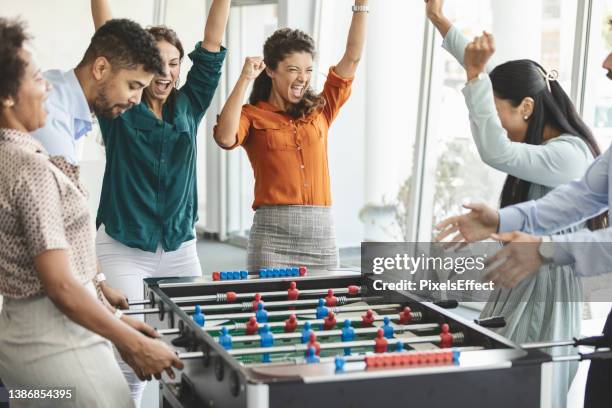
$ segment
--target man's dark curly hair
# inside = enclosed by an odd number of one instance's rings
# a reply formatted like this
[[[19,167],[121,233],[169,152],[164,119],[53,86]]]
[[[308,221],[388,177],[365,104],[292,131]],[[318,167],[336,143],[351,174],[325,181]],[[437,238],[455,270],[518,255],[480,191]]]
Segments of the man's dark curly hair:
[[[163,64],[154,37],[137,23],[128,19],[113,19],[108,21],[96,31],[82,60],[79,64],[79,67],[92,63],[96,58],[105,57],[110,63],[114,70],[121,69],[135,69],[141,64],[146,72],[163,75],[164,71]]]
[[[291,54],[301,52],[310,53],[314,59],[316,53],[314,40],[307,34],[301,30],[286,28],[282,28],[274,32],[266,41],[263,48],[264,60],[266,66],[273,70],[277,68],[279,63]],[[286,113],[291,117],[298,118],[308,115],[317,109],[325,105],[325,100],[320,94],[316,94],[309,86],[300,102],[290,107]],[[260,101],[267,101],[270,96],[272,88],[272,81],[265,70],[255,79],[249,101],[249,103],[253,105]]]
[[[18,55],[25,42],[30,38],[25,31],[25,26],[21,21],[15,20],[11,20],[4,18],[0,18],[0,99],[12,97],[16,99],[18,92],[26,67],[26,62]]]

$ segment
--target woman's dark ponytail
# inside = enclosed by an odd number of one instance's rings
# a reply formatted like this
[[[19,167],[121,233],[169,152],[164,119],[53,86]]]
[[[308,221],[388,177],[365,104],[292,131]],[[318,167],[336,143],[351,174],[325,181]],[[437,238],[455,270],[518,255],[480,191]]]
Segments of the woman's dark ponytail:
[[[544,132],[546,125],[559,130],[563,133],[578,137],[584,141],[594,157],[600,156],[601,151],[592,133],[580,116],[571,100],[554,76],[550,76],[539,64],[531,60],[515,60],[497,66],[490,75],[495,96],[503,100],[507,100],[515,107],[519,106],[526,97],[531,97],[534,101],[534,109],[530,118],[524,143],[539,145],[544,144]],[[504,185],[501,196],[501,208],[512,205],[528,200],[531,183],[509,175]],[[589,220],[588,226],[592,229],[607,227],[607,214]]]

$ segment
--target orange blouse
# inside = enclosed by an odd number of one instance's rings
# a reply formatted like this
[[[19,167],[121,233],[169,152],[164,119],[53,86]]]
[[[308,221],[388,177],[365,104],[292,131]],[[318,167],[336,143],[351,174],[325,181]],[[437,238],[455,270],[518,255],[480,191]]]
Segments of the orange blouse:
[[[330,184],[327,149],[328,130],[343,104],[347,101],[350,95],[353,78],[345,79],[337,75],[332,67],[329,72],[322,94],[326,102],[324,107],[301,119],[293,119],[267,102],[259,102],[255,105],[243,105],[236,144],[225,149],[230,150],[242,145],[246,151],[254,172],[255,188],[253,210],[262,205],[298,205],[331,206]]]

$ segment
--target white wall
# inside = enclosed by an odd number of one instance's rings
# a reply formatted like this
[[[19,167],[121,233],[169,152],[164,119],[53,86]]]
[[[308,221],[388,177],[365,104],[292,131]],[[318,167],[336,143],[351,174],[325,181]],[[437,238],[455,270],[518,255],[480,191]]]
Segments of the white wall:
[[[399,188],[409,174],[412,166],[412,147],[414,143],[420,75],[424,16],[422,3],[399,0],[387,0],[384,5],[373,1],[370,5],[371,11],[368,23],[368,43],[353,85],[353,94],[334,124],[330,135],[329,154],[334,204],[334,217],[336,222],[339,247],[357,246],[364,240],[395,240],[401,237],[395,222],[393,210],[389,205],[395,203]],[[323,2],[321,29],[319,70],[326,73],[328,66],[338,62],[344,51],[351,17],[351,0]]]
[[[364,161],[367,63],[365,57],[359,66],[353,85],[353,93],[338,115],[329,132],[329,162],[333,208],[333,214],[336,226],[338,247],[358,246],[363,238],[363,226],[358,217],[359,212],[364,205],[364,193],[365,165]],[[339,0],[332,2],[323,1],[320,39],[318,39],[317,81],[321,90],[330,66],[337,64],[343,55],[352,15],[351,8],[352,0]]]
[[[75,0],[50,1],[30,0],[0,0],[0,8],[2,16],[19,17],[27,23],[29,32],[33,37],[31,45],[39,64],[43,70],[52,69],[68,70],[76,66],[84,53],[94,32],[94,27],[91,17],[89,1]],[[90,213],[95,217],[99,201],[105,162],[103,149],[99,143],[98,130],[94,129],[89,136],[81,140],[80,146],[82,171],[81,179],[90,194],[89,201]],[[130,18],[144,25],[151,25],[153,17],[153,6],[150,0],[132,0],[128,2],[115,0],[110,1],[116,17]]]

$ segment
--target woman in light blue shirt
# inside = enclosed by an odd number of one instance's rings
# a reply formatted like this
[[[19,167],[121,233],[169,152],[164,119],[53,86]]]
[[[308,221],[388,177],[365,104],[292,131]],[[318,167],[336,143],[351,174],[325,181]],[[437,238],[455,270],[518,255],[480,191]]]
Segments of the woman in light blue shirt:
[[[600,151],[589,129],[579,116],[570,99],[556,80],[556,76],[549,74],[536,62],[529,60],[510,61],[493,68],[486,65],[494,52],[493,38],[487,33],[471,42],[442,14],[442,0],[426,0],[428,17],[444,37],[443,46],[467,69],[468,81],[463,91],[470,116],[472,134],[481,158],[488,165],[508,174],[501,196],[501,207],[540,198],[557,186],[581,177],[595,157],[600,155]],[[518,343],[565,339],[579,335],[581,316],[581,284],[572,266],[545,265],[536,274],[510,290],[495,289],[480,317],[504,316],[508,324],[498,332]],[[562,364],[554,367],[554,407],[564,407],[567,393],[578,365]],[[590,220],[591,227],[602,227],[602,219]],[[547,350],[551,353],[566,353],[563,349]],[[576,230],[578,226],[561,232],[566,233]]]

